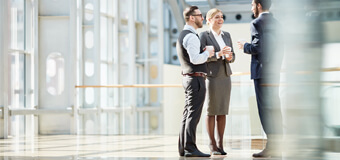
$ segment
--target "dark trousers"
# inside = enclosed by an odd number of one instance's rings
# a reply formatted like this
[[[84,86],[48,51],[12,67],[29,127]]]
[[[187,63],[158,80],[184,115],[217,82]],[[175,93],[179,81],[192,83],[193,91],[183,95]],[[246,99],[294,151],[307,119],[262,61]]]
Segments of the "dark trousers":
[[[183,155],[185,151],[188,152],[193,152],[197,150],[196,141],[196,131],[197,125],[199,122],[201,115],[206,92],[205,79],[204,77],[190,76],[184,76],[183,79],[183,85],[185,92],[185,103],[182,122],[179,137],[179,144],[178,142],[179,151],[180,155]]]
[[[267,136],[267,144],[266,148],[270,149],[273,148],[278,147],[279,144],[281,140],[281,137],[283,133],[281,108],[279,94],[279,85],[278,87],[279,82],[278,80],[264,79],[254,79],[254,83],[256,96],[259,115],[260,119],[263,129]]]

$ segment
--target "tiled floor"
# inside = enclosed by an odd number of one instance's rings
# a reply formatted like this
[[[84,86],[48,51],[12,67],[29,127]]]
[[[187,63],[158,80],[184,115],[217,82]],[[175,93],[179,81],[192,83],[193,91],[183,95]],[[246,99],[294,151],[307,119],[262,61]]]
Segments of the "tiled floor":
[[[142,160],[147,159],[155,160],[162,159],[208,159],[206,158],[186,158],[178,156],[177,147],[178,136],[142,135],[124,135],[120,136],[86,135],[74,136],[76,135],[54,135],[52,136],[24,137],[4,139],[0,139],[0,159],[10,160],[15,159],[21,160],[42,159],[64,159],[68,160],[79,159],[101,159],[105,160],[136,159]],[[210,157],[210,159],[223,160],[254,160],[251,156],[253,152],[257,152],[262,148],[263,144],[262,140],[253,140],[251,144],[249,140],[237,140],[226,141],[225,147],[228,154],[227,156],[216,156]],[[200,149],[208,154],[207,140],[203,139],[202,140],[199,135],[197,142]],[[337,153],[327,153],[324,157],[314,159],[340,160],[340,155]]]

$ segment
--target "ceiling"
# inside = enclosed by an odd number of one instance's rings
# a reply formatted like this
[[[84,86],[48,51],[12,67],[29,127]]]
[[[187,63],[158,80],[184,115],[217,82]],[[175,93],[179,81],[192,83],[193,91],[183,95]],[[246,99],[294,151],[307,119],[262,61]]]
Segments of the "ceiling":
[[[163,0],[168,3],[172,11],[172,15],[173,15],[178,27],[181,28],[184,26],[184,20],[182,15],[183,9],[189,6],[194,5],[198,6],[204,16],[211,8],[218,8],[223,12],[225,19],[224,23],[249,23],[253,18],[253,14],[251,11],[251,4],[252,0]],[[284,13],[289,11],[291,9],[305,10],[309,6],[314,6],[318,12],[320,12],[322,17],[321,17],[323,21],[340,21],[340,0],[310,0],[303,2],[298,1],[284,2],[287,0],[272,0],[273,4],[271,10],[275,16],[275,12],[279,10]],[[293,3],[287,7],[282,7],[289,3]],[[279,16],[285,16],[284,15],[276,15]],[[314,4],[319,4],[315,6]]]

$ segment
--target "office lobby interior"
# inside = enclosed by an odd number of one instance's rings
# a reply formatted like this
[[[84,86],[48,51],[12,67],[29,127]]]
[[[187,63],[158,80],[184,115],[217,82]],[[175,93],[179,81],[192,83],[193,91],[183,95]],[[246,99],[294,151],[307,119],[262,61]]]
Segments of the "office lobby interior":
[[[280,157],[253,158],[252,154],[262,151],[266,146],[267,137],[260,122],[253,80],[250,76],[251,56],[238,49],[237,42],[241,40],[251,41],[251,23],[255,18],[251,9],[252,0],[0,0],[0,160],[90,160],[94,159],[109,160],[217,159],[222,160],[245,160],[262,159],[285,160],[340,160],[340,0],[309,0],[305,1],[287,0],[274,0],[270,11],[281,25],[284,53],[280,76],[279,91],[283,125],[282,143],[278,147],[282,153]],[[223,146],[228,155],[213,155],[207,158],[189,158],[178,155],[178,140],[185,101],[180,62],[176,49],[176,43],[185,24],[182,11],[189,6],[198,6],[204,18],[203,27],[196,31],[200,33],[211,29],[206,23],[206,13],[214,7],[222,11],[224,19],[222,30],[230,33],[236,60],[230,64],[232,72],[229,113],[226,118]],[[206,127],[207,106],[205,104],[197,128],[196,144],[202,152],[210,153],[209,138]]]

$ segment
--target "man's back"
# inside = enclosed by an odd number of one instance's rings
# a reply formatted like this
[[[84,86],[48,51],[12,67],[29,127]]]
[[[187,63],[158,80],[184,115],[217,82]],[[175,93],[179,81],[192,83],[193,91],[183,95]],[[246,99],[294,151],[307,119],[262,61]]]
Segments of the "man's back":
[[[255,50],[256,54],[252,54],[252,78],[254,79],[267,77],[269,73],[271,76],[276,75],[280,72],[282,62],[283,54],[283,43],[282,38],[279,33],[280,29],[280,26],[277,20],[269,13],[263,13],[256,19],[252,21],[251,25],[252,43],[256,45],[257,49]]]

